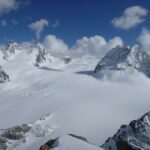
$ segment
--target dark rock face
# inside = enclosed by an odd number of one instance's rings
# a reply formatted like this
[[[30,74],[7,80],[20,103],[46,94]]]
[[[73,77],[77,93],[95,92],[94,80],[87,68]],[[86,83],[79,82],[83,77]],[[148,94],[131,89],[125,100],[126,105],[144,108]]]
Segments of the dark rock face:
[[[27,125],[25,124],[21,126],[17,126],[13,128],[7,129],[3,134],[2,132],[1,137],[6,138],[12,140],[18,140],[24,137],[25,133],[29,132],[31,129],[32,128]]]
[[[7,143],[7,139],[2,137],[0,137],[0,149],[3,150],[7,150],[8,147],[6,143]]]
[[[71,136],[80,140],[85,141],[83,142],[88,142],[88,140],[84,137],[73,134],[69,134],[69,136]]]
[[[58,146],[59,143],[58,138],[56,139],[52,139],[50,140],[40,147],[40,150],[49,150]]]
[[[150,148],[150,112],[148,112],[139,119],[137,120],[132,121],[129,125],[125,125],[121,127],[118,131],[113,137],[108,139],[102,147],[106,149],[107,150],[149,150]]]
[[[47,145],[42,145],[40,148],[40,150],[50,150],[49,146]]]
[[[67,56],[64,57],[64,62],[65,64],[69,64],[72,60],[71,57]]]
[[[133,148],[127,143],[127,142],[122,140],[118,140],[116,144],[117,149],[120,150],[137,150]]]
[[[21,126],[18,126],[4,130],[0,130],[0,150],[7,150],[8,148],[8,144],[10,140],[13,141],[19,140],[24,138],[26,133],[30,131],[31,129],[31,127],[26,124],[25,124]]]
[[[3,70],[1,66],[0,67],[0,83],[3,83],[9,81],[9,74],[8,76],[4,70]]]
[[[118,71],[122,70],[122,71],[126,70],[130,68],[137,70],[140,72],[144,73],[147,77],[150,77],[150,57],[143,49],[138,46],[133,46],[135,47],[118,47],[114,48],[108,52],[105,56],[97,65],[94,72],[96,73],[100,73],[105,70],[110,71]]]
[[[36,57],[36,61],[35,66],[39,67],[39,65],[45,62],[47,62],[51,63],[52,59],[51,61],[52,56],[51,56],[49,52],[48,54],[48,52],[39,42],[36,46],[36,47],[38,50],[38,55]]]

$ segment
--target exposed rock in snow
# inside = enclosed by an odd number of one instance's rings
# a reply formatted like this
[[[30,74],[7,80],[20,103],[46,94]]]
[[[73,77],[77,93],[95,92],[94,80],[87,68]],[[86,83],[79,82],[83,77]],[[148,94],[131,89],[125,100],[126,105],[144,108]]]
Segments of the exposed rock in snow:
[[[67,64],[71,62],[72,60],[70,56],[65,56],[64,59],[64,63]]]
[[[88,142],[87,138],[73,134],[70,134],[68,135],[78,139],[83,141]]]
[[[9,44],[5,47],[7,48],[2,49],[3,57],[4,60],[7,60],[13,53],[14,55],[16,51],[21,49],[21,47],[15,42],[11,43],[7,43]]]
[[[149,150],[150,148],[150,112],[148,112],[148,113],[141,117],[140,119],[132,121],[129,125],[123,125],[113,137],[108,139],[104,145],[102,147],[107,150]]]
[[[108,71],[123,71],[129,69],[137,70],[143,73],[148,77],[150,77],[150,57],[143,49],[136,45],[132,47],[119,47],[119,46],[109,51],[105,56],[98,64],[95,69],[95,73],[100,74],[103,72]]]
[[[9,74],[8,76],[4,70],[3,70],[1,66],[0,67],[0,83],[3,83],[9,81]]]
[[[56,139],[52,139],[50,140],[40,147],[40,150],[48,150],[53,148],[58,147],[59,142],[57,137]]]
[[[41,64],[45,62],[51,63],[52,59],[52,57],[48,51],[39,43],[36,45],[36,47],[38,51],[38,53],[36,57],[36,61],[35,66],[39,66]]]
[[[0,150],[10,150],[15,149],[15,150],[21,145],[23,145],[30,140],[33,142],[37,140],[38,137],[38,139],[42,138],[41,139],[50,134],[53,130],[50,126],[48,126],[46,122],[50,119],[50,115],[46,115],[46,116],[39,119],[34,122],[28,124],[24,124],[19,126],[16,126],[11,128],[0,130]]]

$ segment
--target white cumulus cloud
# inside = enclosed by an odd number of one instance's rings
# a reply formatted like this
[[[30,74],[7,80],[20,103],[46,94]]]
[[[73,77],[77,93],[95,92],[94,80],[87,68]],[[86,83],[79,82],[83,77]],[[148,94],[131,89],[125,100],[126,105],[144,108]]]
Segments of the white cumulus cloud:
[[[62,39],[57,38],[55,35],[48,35],[44,38],[43,43],[43,44],[48,50],[49,48],[49,52],[50,51],[52,55],[57,56],[64,56],[68,54],[68,45],[66,44],[65,43]]]
[[[138,39],[138,40],[144,49],[150,54],[150,30],[149,30],[145,28],[143,28],[143,29]]]
[[[126,29],[127,30],[140,24],[144,22],[145,20],[144,16],[145,17],[148,13],[148,10],[140,6],[133,6],[128,8],[122,13],[124,14],[120,17],[114,18],[111,23],[116,27],[123,29]]]
[[[85,55],[89,55],[101,57],[105,55],[109,50],[119,45],[119,46],[123,46],[123,42],[121,38],[119,37],[115,37],[108,41],[106,41],[104,37],[97,35],[96,36],[90,37],[84,37],[76,41],[75,45],[72,47],[71,51],[73,54],[74,55],[81,56],[87,54]]]
[[[69,55],[73,57],[78,57],[86,55],[95,56],[99,58],[103,57],[108,51],[117,46],[122,46],[124,45],[123,40],[119,37],[115,37],[111,39],[108,41],[103,37],[98,35],[90,37],[84,37],[80,39],[77,40],[73,46],[69,47],[63,40],[58,38],[54,35],[48,35],[44,38],[43,43],[43,45],[50,51],[52,55],[56,56],[60,56],[62,57],[66,55]]]
[[[4,14],[2,13],[7,13],[18,8],[19,4],[16,0],[0,0],[0,15]]]
[[[40,20],[30,24],[29,27],[30,29],[36,32],[36,36],[38,40],[40,37],[40,35],[43,31],[45,27],[49,25],[49,21],[46,19],[40,19]]]

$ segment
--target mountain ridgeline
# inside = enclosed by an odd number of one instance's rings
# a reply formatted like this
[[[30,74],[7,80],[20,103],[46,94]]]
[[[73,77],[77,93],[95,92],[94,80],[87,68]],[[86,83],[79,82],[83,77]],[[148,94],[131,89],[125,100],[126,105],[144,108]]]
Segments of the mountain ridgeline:
[[[114,48],[107,53],[97,65],[95,69],[95,73],[98,74],[105,73],[105,71],[113,71],[111,72],[118,71],[124,71],[129,69],[134,70],[136,70],[143,73],[148,77],[150,77],[150,55],[140,47],[136,45],[137,46],[129,47],[122,47],[116,46],[118,47]]]

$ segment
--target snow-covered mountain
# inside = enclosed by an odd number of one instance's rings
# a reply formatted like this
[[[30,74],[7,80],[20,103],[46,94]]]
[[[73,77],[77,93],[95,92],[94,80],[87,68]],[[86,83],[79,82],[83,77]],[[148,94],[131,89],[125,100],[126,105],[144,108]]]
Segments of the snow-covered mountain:
[[[102,147],[106,150],[149,150],[150,148],[150,112],[148,112],[140,118],[131,122],[129,125],[123,125],[114,136],[108,139]]]
[[[15,55],[19,54],[17,53],[21,53],[25,56],[22,59],[25,57],[30,57],[30,54],[31,56],[32,54],[31,59],[34,59],[35,62],[33,62],[37,65],[44,63],[51,63],[51,62],[53,58],[49,52],[50,51],[46,50],[42,44],[38,43],[19,44],[15,42],[11,42],[13,43],[8,43],[8,44],[5,48],[1,49],[0,50],[1,61],[3,60],[7,60],[11,58],[11,57],[15,57]]]
[[[8,43],[6,47],[2,49],[1,50],[2,56],[4,60],[6,60],[12,55],[16,53],[16,51],[21,50],[21,47],[15,42],[11,42],[13,43]]]
[[[51,55],[50,50],[44,48],[41,44],[37,44],[29,42],[18,44],[11,44],[10,48],[7,47],[0,50],[0,64],[3,68],[1,72],[6,72],[10,80],[5,84],[0,84],[0,139],[4,147],[7,146],[9,150],[29,150],[27,149],[37,150],[40,146],[53,137],[53,134],[57,134],[54,137],[60,137],[60,145],[56,149],[73,146],[76,141],[70,137],[63,136],[69,133],[73,133],[87,138],[89,142],[99,146],[111,135],[116,131],[121,124],[127,123],[146,111],[148,112],[150,80],[145,76],[140,77],[129,85],[123,82],[119,83],[110,81],[97,80],[93,75],[93,70],[99,60],[96,57],[88,55],[76,58],[67,56],[57,58]],[[18,135],[22,137],[16,140],[10,138],[6,133],[10,133],[14,136],[16,130]],[[24,124],[32,128],[27,132],[21,131]],[[51,114],[47,122],[40,118],[47,114]],[[83,148],[91,147],[90,143],[84,143]],[[44,132],[44,135],[36,136],[40,134],[38,131]],[[110,123],[110,117],[114,121]],[[4,132],[7,137],[4,138]],[[145,55],[144,59],[149,56]],[[99,149],[96,145],[94,148]],[[68,141],[70,142],[68,146]]]
[[[98,74],[104,74],[109,72],[118,71],[131,70],[135,70],[139,71],[143,73],[148,77],[150,77],[150,57],[143,49],[136,45],[132,47],[122,47],[116,46],[118,47],[114,48],[108,52],[105,56],[97,65],[95,69],[95,73]]]

